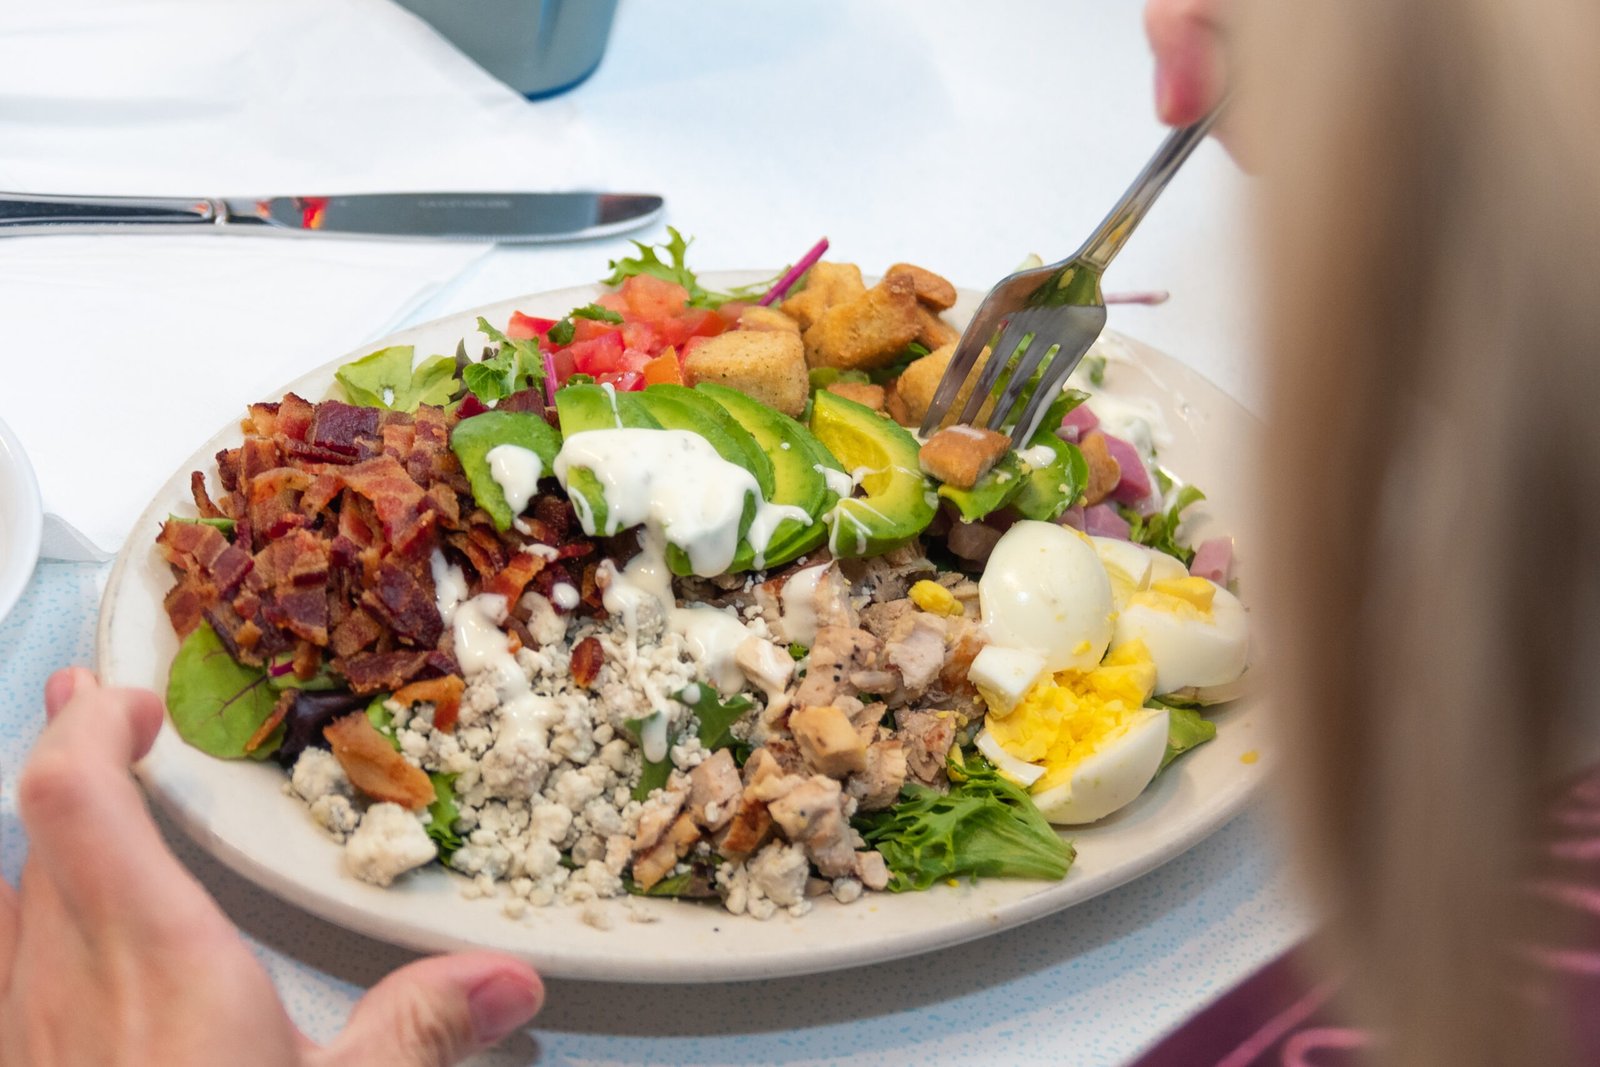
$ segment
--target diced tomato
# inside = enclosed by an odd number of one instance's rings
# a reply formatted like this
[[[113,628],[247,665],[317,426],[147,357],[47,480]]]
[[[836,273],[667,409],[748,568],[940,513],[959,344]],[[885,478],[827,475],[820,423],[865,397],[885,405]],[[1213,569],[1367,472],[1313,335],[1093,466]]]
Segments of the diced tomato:
[[[642,319],[653,321],[667,317],[681,310],[687,305],[689,294],[683,287],[649,275],[641,274],[625,279],[620,291],[633,314]]]
[[[514,311],[506,329],[506,337],[515,340],[525,340],[537,337],[543,339],[556,320],[528,316],[518,311]]]
[[[575,342],[567,349],[572,355],[576,371],[596,376],[618,369],[624,348],[620,332],[612,330],[595,339]]]
[[[681,316],[672,316],[652,322],[652,329],[656,333],[659,344],[663,346],[681,347],[692,335],[691,325]]]
[[[623,339],[626,347],[653,355],[658,352],[660,343],[655,332],[650,325],[640,321],[626,321],[621,328]]]
[[[609,333],[618,333],[617,325],[598,321],[580,318],[574,320],[574,341],[586,341],[598,339]]]
[[[651,354],[634,349],[629,348],[624,350],[619,366],[620,370],[632,371],[642,373],[647,365],[652,361]]]
[[[561,349],[550,354],[555,370],[557,385],[564,383],[576,370],[574,357],[569,349]]]
[[[669,347],[658,356],[651,360],[643,369],[644,382],[648,385],[662,383],[683,384],[681,367],[675,350]]]
[[[612,291],[604,294],[594,302],[600,306],[612,311],[625,314],[630,310],[627,298],[619,291]]]
[[[616,371],[603,373],[597,376],[597,382],[601,384],[609,384],[619,392],[635,391],[643,388],[644,380],[641,373],[633,371]]]
[[[727,324],[715,310],[707,309],[691,309],[681,313],[680,318],[688,327],[690,336],[708,337],[715,336],[725,331]]]

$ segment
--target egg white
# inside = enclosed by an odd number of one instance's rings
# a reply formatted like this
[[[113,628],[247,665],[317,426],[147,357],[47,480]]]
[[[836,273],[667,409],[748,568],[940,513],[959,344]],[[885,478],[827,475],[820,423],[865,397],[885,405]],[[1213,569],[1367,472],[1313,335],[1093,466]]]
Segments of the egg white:
[[[1099,749],[1078,763],[1067,783],[1031,795],[1034,803],[1049,822],[1058,825],[1077,825],[1095,822],[1120,809],[1137,797],[1155,777],[1166,750],[1170,713],[1165,709],[1142,709],[1121,735],[1102,744]]]
[[[1114,642],[1119,646],[1134,640],[1143,640],[1157,669],[1155,692],[1160,696],[1190,689],[1203,690],[1227,686],[1241,678],[1248,661],[1249,631],[1247,615],[1240,601],[1220,585],[1214,592],[1209,618],[1200,618],[1135,601],[1125,604],[1117,617]]]
[[[1024,521],[1014,524],[995,545],[979,583],[982,618],[993,644],[1038,652],[1050,672],[1066,669],[1091,670],[1099,663],[1111,641],[1113,601],[1111,583],[1097,553],[1086,538],[1065,527],[1038,521]]]

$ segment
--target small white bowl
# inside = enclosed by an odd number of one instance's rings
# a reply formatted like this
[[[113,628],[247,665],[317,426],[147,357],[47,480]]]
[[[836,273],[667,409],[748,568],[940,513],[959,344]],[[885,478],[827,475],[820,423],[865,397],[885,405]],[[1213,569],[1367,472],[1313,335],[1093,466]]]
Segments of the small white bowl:
[[[0,420],[0,620],[4,619],[21,595],[31,576],[40,551],[43,520],[42,502],[34,471],[19,441],[6,424]]]

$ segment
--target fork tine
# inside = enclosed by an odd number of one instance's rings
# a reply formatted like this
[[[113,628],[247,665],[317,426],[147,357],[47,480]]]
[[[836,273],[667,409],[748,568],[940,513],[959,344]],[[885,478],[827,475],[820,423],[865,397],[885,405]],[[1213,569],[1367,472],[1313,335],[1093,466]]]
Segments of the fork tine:
[[[980,355],[985,342],[979,331],[970,327],[964,332],[934,394],[919,431],[926,437],[934,432],[948,411]]]
[[[1060,393],[1066,381],[1081,359],[1088,346],[1084,346],[1076,352],[1058,346],[1054,356],[1044,370],[1038,387],[1023,408],[1013,428],[1011,437],[1014,449],[1024,448],[1033,435],[1042,416],[1049,406]]]
[[[1060,347],[1040,332],[1030,334],[1029,349],[1018,358],[1004,390],[996,402],[987,422],[988,429],[999,430],[1016,405],[1018,399],[1035,372]]]
[[[971,424],[1008,365],[1019,353],[1025,353],[1029,339],[1008,324],[990,346],[990,355],[973,385],[971,392],[956,421],[960,424]],[[1014,337],[1017,343],[1011,343]]]

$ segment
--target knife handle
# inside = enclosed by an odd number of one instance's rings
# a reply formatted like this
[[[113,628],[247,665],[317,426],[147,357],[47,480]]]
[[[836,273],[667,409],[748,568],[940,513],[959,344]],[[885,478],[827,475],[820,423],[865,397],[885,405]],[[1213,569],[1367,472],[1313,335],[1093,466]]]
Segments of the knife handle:
[[[175,228],[195,230],[216,226],[227,221],[226,207],[221,201],[193,198],[151,198],[0,193],[0,236],[53,233],[98,232]]]

